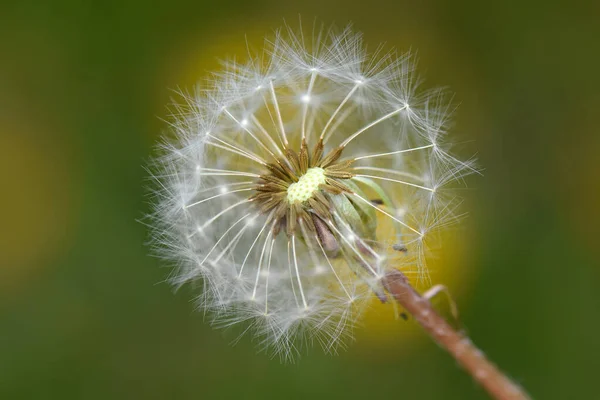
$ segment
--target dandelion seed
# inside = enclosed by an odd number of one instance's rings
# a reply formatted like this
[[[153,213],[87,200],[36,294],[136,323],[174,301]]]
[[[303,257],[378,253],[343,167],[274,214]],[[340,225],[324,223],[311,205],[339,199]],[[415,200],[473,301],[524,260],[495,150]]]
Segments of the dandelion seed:
[[[391,269],[417,270],[420,278],[427,280],[426,243],[432,230],[454,221],[455,198],[447,194],[448,185],[472,171],[472,167],[449,154],[444,136],[447,107],[440,92],[417,92],[413,56],[368,55],[359,35],[349,29],[317,37],[311,49],[290,30],[279,32],[273,40],[266,41],[268,63],[254,56],[245,64],[229,63],[216,77],[214,86],[184,97],[188,107],[178,106],[178,118],[173,124],[177,141],[165,147],[165,155],[158,160],[160,189],[155,214],[155,238],[161,254],[179,263],[171,281],[178,285],[202,279],[204,289],[198,306],[211,313],[217,326],[243,325],[242,332],[252,332],[262,344],[288,360],[302,348],[302,342],[319,342],[326,351],[332,352],[349,337],[363,307],[371,298],[387,299],[381,278]]]

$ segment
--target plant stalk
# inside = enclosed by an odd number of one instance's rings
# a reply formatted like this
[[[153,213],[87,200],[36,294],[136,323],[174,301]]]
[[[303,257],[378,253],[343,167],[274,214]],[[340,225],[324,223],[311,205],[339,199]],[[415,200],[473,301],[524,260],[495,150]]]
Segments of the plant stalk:
[[[436,312],[429,301],[423,297],[412,287],[404,274],[396,269],[387,273],[382,281],[385,288],[389,293],[422,327],[433,339],[436,343],[449,352],[456,360],[473,378],[479,384],[486,390],[491,397],[497,400],[527,400],[531,399],[520,386],[515,383],[486,358],[485,354],[475,346],[467,336],[454,328]]]

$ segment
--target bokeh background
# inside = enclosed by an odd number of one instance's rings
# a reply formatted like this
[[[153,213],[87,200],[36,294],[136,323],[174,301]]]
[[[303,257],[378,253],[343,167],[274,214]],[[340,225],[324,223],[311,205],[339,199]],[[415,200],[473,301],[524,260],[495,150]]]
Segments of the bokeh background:
[[[476,344],[538,399],[600,398],[597,382],[600,365],[600,243],[600,131],[597,126],[600,107],[600,3],[593,1],[507,1],[499,2],[427,0],[187,1],[19,1],[0,2],[0,339],[0,399],[348,399],[381,398],[416,399],[485,399],[487,395],[411,322],[395,321],[389,309],[375,306],[347,350],[334,357],[311,349],[295,364],[283,365],[256,351],[249,337],[231,347],[232,335],[211,329],[195,311],[190,290],[176,293],[163,281],[169,272],[146,250],[147,229],[137,220],[149,211],[145,165],[163,131],[172,89],[189,87],[219,65],[217,59],[245,53],[246,40],[259,46],[262,38],[284,23],[312,25],[314,17],[326,25],[354,23],[372,48],[383,41],[396,48],[417,50],[427,86],[448,85],[460,105],[455,118],[454,136],[468,156],[477,151],[485,176],[469,180],[464,208],[471,216],[447,235],[445,246],[434,264],[432,282],[448,284],[459,305],[464,323]]]

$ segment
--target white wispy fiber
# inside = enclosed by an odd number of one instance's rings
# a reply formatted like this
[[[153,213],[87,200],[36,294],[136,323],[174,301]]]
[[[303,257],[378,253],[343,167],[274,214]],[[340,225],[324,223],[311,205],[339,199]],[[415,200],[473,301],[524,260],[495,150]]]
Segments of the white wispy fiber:
[[[387,298],[379,280],[393,267],[419,279],[427,279],[426,256],[434,231],[456,220],[457,199],[448,191],[449,185],[474,170],[470,162],[462,162],[449,154],[446,133],[449,107],[443,90],[421,91],[415,73],[415,58],[410,54],[384,53],[380,48],[369,54],[360,35],[349,30],[320,32],[308,37],[285,28],[266,41],[264,51],[245,63],[229,62],[192,94],[182,94],[184,101],[176,106],[172,126],[174,139],[164,141],[155,166],[156,200],[153,218],[153,244],[159,255],[177,263],[170,280],[178,287],[189,282],[199,283],[198,304],[218,327],[241,326],[240,333],[252,332],[262,346],[285,358],[292,358],[304,346],[316,341],[327,351],[335,351],[350,335],[366,301],[376,296],[384,302]]]

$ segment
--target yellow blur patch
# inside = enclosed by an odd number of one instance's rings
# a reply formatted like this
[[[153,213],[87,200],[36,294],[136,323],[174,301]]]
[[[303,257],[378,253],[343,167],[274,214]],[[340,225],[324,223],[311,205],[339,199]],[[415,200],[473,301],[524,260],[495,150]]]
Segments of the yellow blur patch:
[[[386,304],[381,303],[374,295],[372,300],[364,313],[360,327],[356,329],[355,334],[357,346],[380,350],[385,355],[385,350],[400,349],[407,347],[407,342],[430,340],[408,314],[406,321],[401,315],[404,310],[396,304],[390,301]],[[468,247],[468,241],[464,230],[458,236],[456,231],[441,233],[436,241],[442,245],[428,261],[429,279],[425,281],[419,279],[418,275],[412,274],[408,271],[407,275],[419,293],[425,292],[433,284],[442,284],[448,287],[454,300],[458,303],[459,312],[468,296],[468,289],[471,285],[475,271],[469,270],[463,262],[464,254]],[[452,321],[448,300],[443,294],[432,299],[432,303],[437,310],[452,323],[459,321]]]
[[[3,245],[0,254],[0,294],[4,296],[9,295],[27,284],[28,280],[53,258],[65,245],[68,230],[72,217],[73,203],[70,193],[70,184],[65,157],[52,140],[52,132],[45,132],[14,124],[10,126],[0,126],[3,133],[0,137],[0,168],[2,191],[0,198],[0,218],[3,227],[0,231],[0,241]]]

